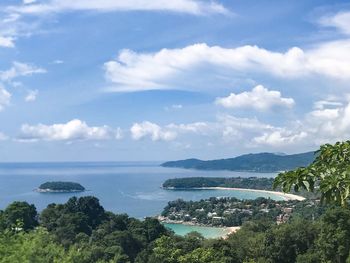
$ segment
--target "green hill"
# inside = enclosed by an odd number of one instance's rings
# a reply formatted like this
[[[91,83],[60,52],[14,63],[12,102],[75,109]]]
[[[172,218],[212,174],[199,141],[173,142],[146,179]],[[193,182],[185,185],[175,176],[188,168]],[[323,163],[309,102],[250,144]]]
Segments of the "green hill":
[[[305,153],[296,154],[288,155],[283,155],[272,153],[267,153],[249,154],[243,155],[233,158],[224,159],[212,160],[205,161],[197,159],[190,159],[175,161],[166,162],[160,165],[166,167],[175,167],[188,169],[209,170],[223,170],[240,171],[263,172],[274,172],[290,170],[294,169],[298,167],[304,167],[309,165],[314,160],[315,156],[314,152],[307,152]]]

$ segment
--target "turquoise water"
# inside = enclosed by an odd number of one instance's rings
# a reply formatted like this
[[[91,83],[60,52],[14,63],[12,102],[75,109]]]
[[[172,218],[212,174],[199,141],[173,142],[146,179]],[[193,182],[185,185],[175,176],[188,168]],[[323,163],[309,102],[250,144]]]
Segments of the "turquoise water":
[[[170,178],[199,176],[212,177],[249,177],[253,176],[262,177],[272,177],[276,174],[267,174],[221,171],[200,171],[159,167],[157,163],[12,163],[8,164],[4,163],[0,165],[0,209],[4,209],[8,204],[14,201],[25,201],[35,204],[39,211],[51,203],[63,203],[73,196],[93,195],[99,198],[105,209],[117,213],[126,213],[137,218],[142,218],[159,214],[169,201],[179,198],[186,200],[198,200],[216,196],[229,196],[244,199],[253,199],[261,196],[282,199],[272,194],[263,194],[255,192],[225,190],[170,191],[159,188],[165,180]],[[80,183],[89,191],[81,193],[40,193],[32,191],[45,181],[72,181]]]
[[[191,232],[195,231],[203,235],[203,237],[208,238],[219,238],[224,236],[229,233],[229,230],[224,228],[213,227],[195,226],[186,225],[180,224],[164,223],[163,225],[172,230],[177,234],[183,236]]]

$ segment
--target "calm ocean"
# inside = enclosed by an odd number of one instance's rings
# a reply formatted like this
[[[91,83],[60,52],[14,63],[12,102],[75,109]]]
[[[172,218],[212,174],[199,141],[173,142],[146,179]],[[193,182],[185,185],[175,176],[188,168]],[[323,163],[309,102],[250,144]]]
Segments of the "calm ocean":
[[[0,209],[4,209],[8,204],[14,201],[26,201],[35,205],[39,211],[51,203],[63,203],[73,196],[93,195],[99,198],[105,209],[117,213],[127,213],[131,216],[141,218],[159,214],[167,202],[179,198],[187,200],[197,200],[214,196],[230,196],[245,199],[251,199],[261,196],[277,198],[270,194],[262,194],[250,192],[217,190],[179,191],[169,191],[159,188],[165,180],[170,178],[199,176],[212,177],[249,177],[253,176],[262,177],[272,177],[276,174],[267,174],[221,171],[199,171],[171,168],[161,168],[158,163],[123,163],[6,163],[0,164]],[[80,183],[89,191],[82,193],[74,194],[62,193],[58,194],[46,193],[38,193],[33,190],[46,181],[72,181]]]

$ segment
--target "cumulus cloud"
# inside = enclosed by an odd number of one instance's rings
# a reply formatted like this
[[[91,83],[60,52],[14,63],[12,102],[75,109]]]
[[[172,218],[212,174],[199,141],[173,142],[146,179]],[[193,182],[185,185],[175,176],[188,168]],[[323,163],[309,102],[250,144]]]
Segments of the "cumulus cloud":
[[[172,141],[176,139],[176,143],[185,143],[189,138],[194,145],[196,140],[202,144],[204,138],[199,136],[205,136],[216,144],[233,145],[246,148],[258,147],[267,150],[271,150],[276,149],[283,150],[287,148],[300,149],[312,149],[316,148],[321,144],[345,140],[350,138],[350,102],[345,105],[334,108],[316,109],[306,114],[302,120],[297,120],[282,126],[277,126],[267,123],[262,122],[256,118],[242,118],[227,114],[218,115],[215,121],[207,122],[182,123],[178,124],[173,123],[162,126],[154,123],[146,122],[139,124],[135,124],[131,129],[132,137],[137,140],[148,137],[155,141]],[[187,137],[192,134],[196,137]]]
[[[132,127],[130,129],[131,135],[134,140],[139,140],[148,137],[150,137],[152,141],[169,141],[174,140],[177,136],[176,132],[170,130],[165,128],[163,128],[156,124],[148,121],[145,121],[141,123],[134,123]]]
[[[240,94],[231,93],[228,97],[218,98],[216,100],[216,104],[220,105],[227,108],[251,108],[264,111],[276,106],[291,108],[295,103],[292,98],[283,98],[280,92],[266,89],[262,85],[258,85],[251,90],[253,91],[238,93]]]
[[[338,141],[347,140],[350,138],[350,102],[345,105],[334,108],[328,108],[316,109],[306,114],[305,118],[302,120],[285,127],[280,128],[276,127],[270,131],[265,132],[260,136],[255,137],[254,140],[257,144],[272,146],[281,146],[289,144],[295,144],[295,146],[310,145],[314,145],[315,147],[321,144],[334,142]]]
[[[8,11],[21,13],[24,14],[38,14],[55,13],[71,11],[80,11],[89,10],[102,12],[125,11],[165,11],[183,13],[195,15],[212,14],[210,13],[226,14],[230,12],[222,5],[213,1],[185,0],[155,0],[151,1],[147,0],[127,0],[129,1],[121,0],[76,0],[72,1],[68,0],[49,0],[44,3],[16,6],[12,6],[8,8]],[[28,1],[33,2],[33,0],[25,0]]]
[[[75,119],[63,124],[43,125],[45,124],[32,125],[24,124],[21,128],[21,134],[19,138],[20,140],[39,141],[37,140],[54,141],[62,141],[85,140],[103,140],[115,138],[120,138],[120,131],[119,129],[116,131],[107,126],[88,126],[87,123],[82,121],[78,119]]]
[[[322,143],[330,141],[343,140],[350,138],[350,102],[345,105],[341,107],[329,109],[329,108],[324,109],[320,110],[316,110],[309,113],[306,120],[306,128],[304,129],[308,129],[315,134],[314,135],[318,142]]]
[[[10,104],[11,95],[0,83],[0,111],[1,111],[7,106]]]
[[[209,46],[205,43],[192,45],[177,49],[165,49],[152,53],[139,53],[129,50],[122,50],[116,59],[108,61],[104,65],[106,78],[112,85],[109,91],[134,91],[156,89],[166,89],[173,88],[186,89],[209,88],[207,78],[211,77],[215,79],[218,71],[228,79],[227,85],[234,75],[240,73],[263,73],[278,78],[303,78],[314,75],[340,79],[350,79],[350,40],[343,40],[323,43],[306,50],[296,47],[291,48],[285,52],[276,52],[249,45],[233,48],[226,48],[218,46]]]
[[[204,122],[182,123],[178,124],[172,123],[162,126],[158,125],[158,124],[146,121],[141,123],[135,123],[130,129],[133,140],[139,140],[148,137],[153,141],[167,141],[180,140],[194,134],[197,140],[201,136],[205,136],[209,138],[216,138],[220,141],[225,142],[247,143],[248,144],[254,136],[260,135],[263,131],[270,131],[274,129],[274,127],[270,125],[262,123],[255,118],[251,119],[247,118],[240,118],[229,115],[219,115],[216,121],[210,122]]]
[[[31,102],[35,101],[39,92],[38,90],[29,90],[29,91],[26,97],[25,96],[25,101],[27,102]]]
[[[46,73],[45,69],[28,64],[15,61],[15,62],[12,63],[12,67],[9,69],[4,71],[0,71],[0,80],[3,81],[10,81],[14,79],[15,78],[23,76],[30,76],[34,74]]]

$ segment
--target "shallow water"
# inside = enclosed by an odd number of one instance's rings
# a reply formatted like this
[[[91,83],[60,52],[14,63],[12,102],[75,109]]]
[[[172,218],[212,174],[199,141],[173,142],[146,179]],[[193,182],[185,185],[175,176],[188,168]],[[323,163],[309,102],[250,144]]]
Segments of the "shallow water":
[[[189,233],[194,231],[200,233],[203,237],[208,238],[219,238],[224,236],[229,233],[229,229],[214,227],[195,226],[179,224],[168,223],[164,223],[163,225],[168,228],[172,230],[177,234],[183,236]]]
[[[102,205],[108,210],[118,213],[127,213],[133,217],[140,218],[159,214],[169,201],[179,198],[186,200],[198,200],[216,196],[229,196],[244,199],[252,199],[262,196],[281,200],[281,198],[272,194],[252,192],[225,190],[168,191],[160,188],[163,182],[168,178],[201,176],[206,177],[249,177],[253,176],[260,177],[274,177],[276,174],[266,173],[254,173],[219,171],[200,171],[159,167],[157,163],[9,163],[2,163],[0,167],[0,209],[4,209],[8,204],[14,201],[25,201],[35,204],[38,210],[41,210],[51,203],[63,203],[73,196],[93,195],[99,198]],[[33,190],[46,181],[73,181],[82,184],[88,191],[81,193],[38,193]]]

